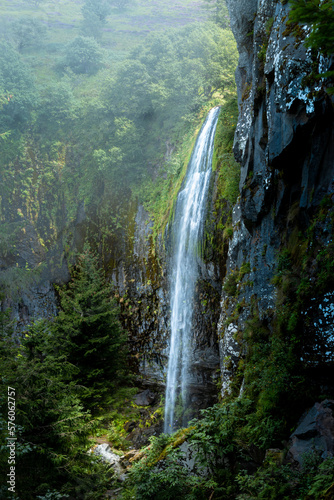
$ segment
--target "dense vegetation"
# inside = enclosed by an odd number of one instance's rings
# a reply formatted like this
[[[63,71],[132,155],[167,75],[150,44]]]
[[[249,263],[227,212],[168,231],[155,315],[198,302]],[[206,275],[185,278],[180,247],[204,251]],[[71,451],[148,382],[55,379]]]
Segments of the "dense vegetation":
[[[17,475],[16,490],[19,498],[59,498],[51,495],[43,496],[49,491],[61,488],[63,494],[69,492],[77,498],[87,494],[98,496],[108,482],[107,469],[86,453],[91,444],[89,437],[97,429],[98,421],[93,419],[107,403],[120,382],[125,383],[126,338],[118,321],[118,307],[111,295],[110,287],[106,283],[96,257],[86,248],[84,253],[79,257],[68,286],[59,289],[61,310],[58,317],[52,321],[40,320],[33,323],[18,337],[14,333],[9,308],[1,313],[1,338],[0,349],[1,371],[1,435],[0,464],[1,474],[6,477],[5,471],[8,467],[8,451],[6,447],[8,403],[7,398],[7,386],[15,389],[16,425],[15,435],[18,439],[16,451],[16,465]],[[1,498],[16,497],[7,491],[8,484],[1,483]]]
[[[333,201],[326,195],[319,206],[309,212],[307,223],[300,212],[298,200],[289,209],[276,271],[273,282],[277,290],[276,312],[259,313],[256,296],[252,296],[250,314],[243,331],[237,334],[238,343],[245,347],[233,378],[231,394],[225,394],[223,402],[202,412],[201,419],[190,422],[188,429],[182,429],[172,436],[161,436],[152,439],[143,456],[131,470],[128,488],[123,494],[123,498],[137,498],[151,500],[157,497],[167,499],[192,499],[207,498],[248,500],[257,498],[268,499],[333,499],[334,485],[334,461],[332,457],[325,459],[315,448],[304,455],[301,467],[296,467],[287,461],[285,456],[287,440],[300,415],[301,410],[320,400],[333,397],[333,388],[321,383],[325,374],[332,373],[333,337],[325,333],[321,339],[313,326],[312,308],[318,297],[323,297],[333,289]],[[308,2],[295,0],[290,19],[295,23],[305,23],[310,26],[310,35],[305,42],[311,49],[315,61],[333,52],[332,29],[333,2]],[[246,276],[251,271],[249,263],[244,263],[240,270],[230,274],[223,286],[229,300],[238,298],[241,286],[246,286]],[[237,317],[247,304],[241,301],[236,305],[233,318]],[[329,239],[322,236],[322,229],[330,234]],[[295,33],[300,33],[300,26],[295,26]],[[329,74],[314,76],[331,78]]]
[[[0,71],[1,114],[0,119],[0,174],[3,187],[0,200],[1,295],[1,443],[6,440],[7,386],[15,387],[17,416],[17,490],[19,498],[101,498],[114,477],[110,470],[86,453],[92,443],[89,437],[99,432],[109,432],[116,446],[124,447],[124,425],[127,418],[115,410],[131,391],[125,334],[120,326],[118,306],[113,299],[114,292],[106,280],[103,268],[108,271],[132,237],[131,226],[137,202],[143,203],[155,220],[155,233],[166,223],[198,129],[208,109],[234,97],[234,71],[237,58],[235,44],[226,19],[220,26],[208,21],[205,9],[197,13],[202,22],[184,22],[163,32],[164,25],[150,5],[144,3],[101,1],[63,2],[56,11],[52,2],[39,1],[8,4],[0,13],[5,37],[1,40]],[[57,281],[58,317],[17,325],[9,305],[27,288],[42,278]],[[138,14],[155,15],[157,19],[151,34],[132,32],[121,38],[119,21],[132,23]],[[0,452],[1,475],[5,478],[7,470],[7,448],[3,445]],[[236,120],[235,109],[222,114],[233,129]],[[160,17],[170,14],[162,0]],[[185,11],[190,15],[192,4],[185,1]],[[1,496],[5,498],[9,490],[2,484]],[[233,133],[229,132],[229,156]]]
[[[277,311],[275,321],[271,323],[268,315],[259,316],[256,297],[252,298],[252,310],[243,332],[239,333],[239,342],[246,346],[233,378],[231,390],[220,403],[203,411],[200,419],[190,422],[188,429],[182,429],[171,436],[162,435],[152,439],[141,458],[132,468],[127,488],[122,497],[152,500],[158,495],[165,499],[203,499],[207,498],[249,500],[260,498],[264,500],[319,499],[328,500],[333,497],[334,459],[330,456],[325,460],[316,448],[304,453],[301,468],[296,467],[285,459],[287,439],[300,415],[300,409],[312,405],[314,401],[332,398],[332,388],[322,385],[321,380],[332,368],[333,337],[320,338],[314,333],[311,309],[316,299],[333,289],[333,240],[325,244],[320,228],[334,221],[333,205],[330,197],[326,197],[315,211],[306,232],[301,231],[304,223],[296,204],[290,208],[288,226],[283,236],[282,249],[273,281],[277,289]],[[237,297],[240,291],[237,287],[250,270],[246,264],[225,282],[224,289],[230,298]],[[234,313],[239,313],[244,306],[240,302]],[[308,309],[309,319],[306,323],[303,317]],[[189,473],[189,462],[191,458],[195,460]],[[244,388],[240,391],[241,381]],[[185,441],[187,446],[180,447]]]
[[[2,41],[0,63],[0,88],[3,98],[0,124],[1,142],[1,176],[7,188],[1,199],[2,240],[6,271],[2,273],[2,281],[13,289],[33,274],[32,267],[39,274],[42,270],[39,264],[47,259],[54,275],[63,258],[71,260],[71,254],[77,244],[73,232],[78,218],[85,219],[84,229],[94,245],[94,239],[99,241],[99,251],[106,265],[120,253],[119,241],[124,238],[133,205],[128,200],[150,204],[152,200],[152,181],[162,189],[181,173],[183,159],[178,156],[166,159],[166,144],[178,145],[184,136],[198,127],[200,109],[214,96],[227,96],[234,90],[235,44],[231,32],[210,24],[193,24],[166,32],[153,32],[140,44],[125,53],[109,47],[104,33],[99,37],[87,36],[79,18],[71,39],[67,33],[66,43],[59,43],[54,28],[35,20],[22,17],[6,25],[7,37],[12,43]],[[91,9],[97,9],[95,16],[105,27],[112,4],[85,1],[82,5],[83,23],[94,18]],[[17,242],[23,239],[22,228],[24,224],[27,237],[34,239],[39,255],[30,255],[23,261],[14,249]],[[26,266],[30,269],[29,273],[23,273]]]
[[[238,111],[234,85],[236,49],[229,25],[225,0],[206,0],[207,11],[197,11],[196,2],[184,1],[186,15],[180,14],[175,3],[161,1],[157,15],[156,2],[121,0],[101,0],[63,1],[56,4],[47,0],[22,1],[0,7],[4,35],[0,45],[0,175],[3,188],[0,199],[0,282],[1,286],[0,339],[1,386],[0,405],[0,477],[7,475],[7,386],[16,388],[17,422],[17,497],[24,499],[99,499],[115,484],[113,471],[87,453],[96,435],[105,434],[115,447],[125,451],[129,443],[124,439],[129,419],[147,427],[161,416],[161,407],[148,416],[131,401],[133,378],[127,348],[127,336],[120,324],[120,311],[108,273],[126,247],[131,248],[134,216],[138,202],[143,204],[154,221],[153,236],[161,232],[171,215],[175,198],[183,178],[196,133],[209,107],[222,105],[216,136],[213,168],[217,173],[218,192],[213,208],[217,229],[209,238],[211,251],[223,256],[232,235],[231,209],[238,195],[239,167],[233,158],[232,145]],[[304,339],[311,334],[299,321],[305,307],[310,305],[311,293],[324,294],[333,284],[333,242],[324,249],[317,232],[323,223],[333,228],[333,211],[327,198],[313,214],[308,232],[291,210],[274,283],[277,288],[277,319],[259,316],[256,300],[252,301],[251,313],[239,342],[246,346],[236,371],[230,395],[172,436],[159,435],[137,456],[121,494],[123,499],[161,499],[329,499],[333,493],[334,459],[321,460],[315,452],[305,457],[301,471],[282,464],[282,451],[267,456],[265,451],[274,446],[281,449],[302,407],[319,396],[317,384],[309,384],[308,365],[299,363],[301,356],[311,364],[315,359],[320,371],[326,363]],[[58,317],[16,325],[10,305],[21,291],[41,278],[57,281]],[[327,20],[333,17],[332,1],[310,2],[294,0],[291,19],[311,25],[308,46],[327,55],[332,52],[333,33],[328,31]],[[248,263],[225,281],[224,290],[230,298],[238,298],[238,285],[250,271]],[[310,267],[317,269],[317,280],[309,284]],[[195,466],[190,474],[187,462],[196,455]],[[6,499],[7,485],[1,485],[0,496]],[[245,306],[237,303],[235,315]],[[6,8],[11,14],[5,21]]]

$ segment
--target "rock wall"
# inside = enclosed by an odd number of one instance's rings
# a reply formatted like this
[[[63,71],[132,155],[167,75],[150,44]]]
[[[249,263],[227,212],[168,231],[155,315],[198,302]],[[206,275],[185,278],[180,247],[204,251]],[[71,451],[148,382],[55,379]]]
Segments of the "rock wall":
[[[117,289],[124,327],[129,333],[129,339],[130,351],[135,369],[139,372],[144,384],[152,385],[164,383],[164,372],[167,360],[166,355],[166,345],[168,338],[169,303],[168,296],[168,287],[166,279],[166,251],[160,234],[158,242],[153,242],[152,232],[153,224],[147,211],[139,204],[135,217],[135,224],[133,238],[133,246],[127,257],[118,262],[112,273],[112,277]]]
[[[288,22],[289,3],[271,0],[227,0],[233,33],[236,39],[240,56],[236,77],[238,91],[239,117],[235,138],[234,149],[236,159],[241,163],[240,198],[233,211],[233,236],[229,244],[226,276],[224,281],[219,326],[221,367],[222,371],[222,393],[228,392],[240,355],[244,354],[248,347],[241,339],[247,321],[255,309],[259,318],[266,321],[270,329],[276,313],[277,290],[272,282],[279,260],[279,255],[296,228],[301,232],[306,232],[311,225],[313,217],[323,200],[327,199],[329,213],[332,209],[334,181],[333,99],[326,93],[326,83],[323,79],[314,84],[306,83],[306,77],[314,71],[320,72],[330,68],[332,61],[304,48],[303,42],[304,32],[296,39]],[[329,245],[332,240],[332,225],[319,223],[317,238],[319,245]],[[332,363],[334,348],[332,343],[328,355]],[[295,246],[299,246],[297,234]]]
[[[164,391],[168,359],[170,331],[170,313],[169,280],[171,260],[172,222],[167,226],[165,232],[154,241],[152,232],[153,224],[147,212],[139,205],[136,215],[132,250],[127,258],[117,264],[111,275],[118,288],[124,326],[129,332],[130,346],[133,362],[140,375],[143,386],[160,386],[160,390]],[[221,283],[219,265],[212,252],[208,252],[201,262],[196,290],[193,324],[192,378],[190,382],[190,396],[194,410],[207,406],[217,399],[216,377],[219,366],[219,355],[217,337],[217,328]],[[213,207],[214,197],[209,197],[207,209],[207,219],[209,227],[213,222]],[[215,192],[216,177],[212,176],[211,192]]]
[[[2,288],[0,295],[0,309],[5,310],[10,307],[16,330],[21,331],[33,320],[44,318],[51,318],[57,314],[57,302],[53,283],[63,283],[69,279],[69,273],[67,263],[59,249],[60,245],[56,245],[48,254],[46,248],[41,244],[38,232],[30,221],[23,219],[18,230],[13,229],[13,239],[9,251],[3,251],[0,257],[0,279]]]

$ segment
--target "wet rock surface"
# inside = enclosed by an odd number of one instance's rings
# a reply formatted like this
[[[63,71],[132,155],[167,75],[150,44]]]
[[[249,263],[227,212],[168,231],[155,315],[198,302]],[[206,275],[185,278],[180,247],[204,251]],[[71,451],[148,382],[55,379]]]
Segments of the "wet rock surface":
[[[130,347],[133,357],[133,362],[139,373],[141,382],[154,392],[156,385],[160,385],[160,392],[164,392],[168,359],[170,328],[170,288],[169,277],[171,238],[171,227],[167,226],[165,234],[159,236],[155,243],[152,239],[152,221],[143,207],[139,206],[135,216],[134,241],[133,249],[128,259],[121,261],[113,272],[113,278],[119,291],[119,298],[125,327],[130,333]],[[217,391],[215,383],[216,372],[219,365],[219,355],[217,337],[217,325],[219,316],[220,284],[218,265],[211,254],[210,258],[199,262],[199,278],[197,284],[193,320],[193,347],[191,363],[193,367],[193,374],[190,384],[190,397],[196,410],[206,407],[216,401]]]
[[[305,78],[317,64],[319,69],[330,68],[331,60],[325,58],[315,59],[310,50],[305,48],[302,42],[307,32],[302,30],[300,39],[296,39],[288,22],[289,4],[270,0],[227,0],[231,21],[231,26],[236,39],[240,56],[236,77],[238,91],[239,115],[234,144],[235,156],[241,165],[240,196],[233,212],[233,235],[229,243],[226,270],[223,286],[234,293],[222,293],[218,333],[220,340],[220,360],[223,384],[222,394],[228,389],[238,364],[238,358],[246,353],[247,347],[241,336],[253,306],[260,319],[268,321],[269,329],[274,316],[277,293],[272,281],[277,268],[280,251],[293,231],[293,225],[298,219],[298,225],[306,232],[315,211],[326,194],[328,196],[333,192],[334,158],[333,98],[326,93],[323,82],[304,85]],[[319,339],[326,329],[319,324],[324,312],[314,302],[313,309],[314,325],[309,329],[308,342],[312,343],[310,330],[318,330],[314,334]],[[333,359],[332,338],[327,334],[327,358]],[[238,277],[235,288],[229,286],[233,273]],[[329,234],[325,224],[321,224],[318,234]],[[240,273],[240,269],[246,265],[247,273]],[[323,246],[330,244],[328,237]]]
[[[119,475],[123,473],[124,469],[121,464],[121,456],[113,452],[109,444],[107,443],[102,443],[95,446],[91,451],[95,455],[101,458],[105,462],[111,465],[116,475]]]

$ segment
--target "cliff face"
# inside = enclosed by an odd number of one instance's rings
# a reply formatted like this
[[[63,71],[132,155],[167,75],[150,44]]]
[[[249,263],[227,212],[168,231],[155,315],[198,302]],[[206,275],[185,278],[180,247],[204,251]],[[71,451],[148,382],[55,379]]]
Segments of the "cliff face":
[[[219,327],[223,391],[228,390],[240,356],[247,349],[241,339],[248,319],[254,314],[272,330],[279,307],[284,307],[286,302],[273,277],[282,272],[282,254],[286,255],[299,283],[303,280],[314,283],[314,291],[319,290],[318,279],[321,272],[321,265],[315,251],[327,247],[327,254],[331,254],[334,158],[333,102],[326,92],[325,82],[320,80],[317,84],[305,83],[312,70],[319,73],[329,68],[331,62],[303,47],[303,33],[296,39],[288,22],[289,4],[272,0],[227,0],[231,18],[231,24],[238,46],[240,58],[236,76],[239,106],[239,119],[235,136],[234,153],[241,165],[240,198],[233,212],[234,233],[229,245],[227,270],[221,304],[221,314]],[[333,340],[328,329],[316,327],[321,311],[327,307],[327,318],[333,319],[331,298],[332,280],[327,277],[326,285],[321,288],[322,295],[312,297],[308,290],[304,311],[311,314],[314,327],[311,333],[306,321],[297,323],[310,344],[302,347],[316,357],[324,348],[320,344],[327,345],[327,363],[333,360]],[[296,297],[303,295],[298,288]]]
[[[323,81],[312,84],[309,76],[313,71],[320,72],[330,67],[331,61],[304,48],[303,41],[306,32],[300,31],[297,40],[288,22],[289,6],[273,0],[229,0],[228,4],[232,26],[240,55],[236,78],[238,90],[239,116],[234,145],[234,153],[241,166],[240,195],[232,214],[233,234],[230,239],[225,262],[219,269],[217,256],[212,255],[203,263],[196,301],[194,324],[194,383],[202,390],[210,385],[217,361],[216,344],[218,340],[222,388],[222,395],[231,391],[231,383],[241,389],[243,380],[240,359],[247,359],[248,345],[247,336],[253,336],[254,322],[272,335],[279,322],[288,324],[279,328],[298,338],[299,346],[295,353],[309,367],[332,366],[334,344],[330,326],[334,317],[332,269],[327,261],[328,277],[323,279],[324,267],[320,257],[323,248],[328,260],[332,259],[334,152],[333,129],[333,104]],[[158,257],[153,256],[150,238],[150,224],[140,208],[136,220],[134,252],[126,272],[132,313],[126,318],[144,379],[163,381],[167,361],[169,326],[168,253],[168,230],[158,246]],[[318,383],[328,387],[328,377]],[[208,216],[214,219],[213,210],[208,209]]]
[[[124,326],[129,333],[129,342],[133,363],[141,378],[143,385],[160,386],[160,390],[164,390],[168,360],[170,329],[170,278],[172,261],[171,249],[172,231],[172,223],[166,227],[165,233],[154,242],[152,232],[153,224],[148,214],[140,204],[136,214],[132,249],[128,258],[119,263],[113,272],[112,276],[118,290]],[[203,258],[199,271],[199,278],[196,285],[193,318],[193,350],[191,354],[192,373],[190,383],[190,396],[194,410],[210,405],[216,400],[217,392],[214,380],[219,366],[219,355],[217,339],[217,329],[221,284],[219,264],[211,253],[207,251],[208,255]],[[207,206],[207,222],[208,226],[214,224],[211,206]],[[212,191],[216,182],[215,176],[212,176]],[[210,197],[208,204],[212,205],[214,197]]]

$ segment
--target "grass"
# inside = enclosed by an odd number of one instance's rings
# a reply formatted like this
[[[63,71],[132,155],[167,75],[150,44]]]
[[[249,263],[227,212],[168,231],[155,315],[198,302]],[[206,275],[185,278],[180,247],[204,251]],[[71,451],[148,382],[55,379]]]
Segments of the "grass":
[[[140,43],[149,33],[183,26],[190,23],[207,19],[208,15],[203,7],[204,2],[200,0],[137,0],[125,10],[121,11],[113,10],[112,14],[108,16],[106,25],[103,31],[101,43],[106,48],[119,52],[129,51]],[[75,37],[79,32],[82,19],[81,9],[84,0],[58,0],[42,2],[38,8],[31,3],[26,1],[3,0],[0,6],[0,25],[5,27],[12,21],[21,17],[39,19],[49,26],[49,43],[65,43]]]
[[[107,17],[107,22],[104,28],[100,42],[102,47],[106,49],[105,62],[109,75],[113,73],[113,69],[128,56],[129,52],[143,42],[146,36],[152,32],[162,32],[168,29],[180,27],[196,21],[202,21],[208,18],[208,12],[203,8],[204,0],[134,0],[133,5],[122,11],[113,10],[112,14]],[[59,75],[53,70],[58,58],[63,56],[64,46],[80,34],[80,29],[83,18],[81,11],[84,0],[55,0],[42,2],[38,8],[32,2],[25,0],[3,0],[0,4],[0,28],[5,37],[9,38],[10,23],[21,18],[27,19],[32,18],[40,20],[48,26],[48,34],[45,43],[38,47],[27,48],[22,51],[22,55],[34,72],[36,81],[41,85],[48,85],[51,80],[59,80]],[[98,84],[93,78],[82,78],[79,84],[78,93],[93,94]]]

